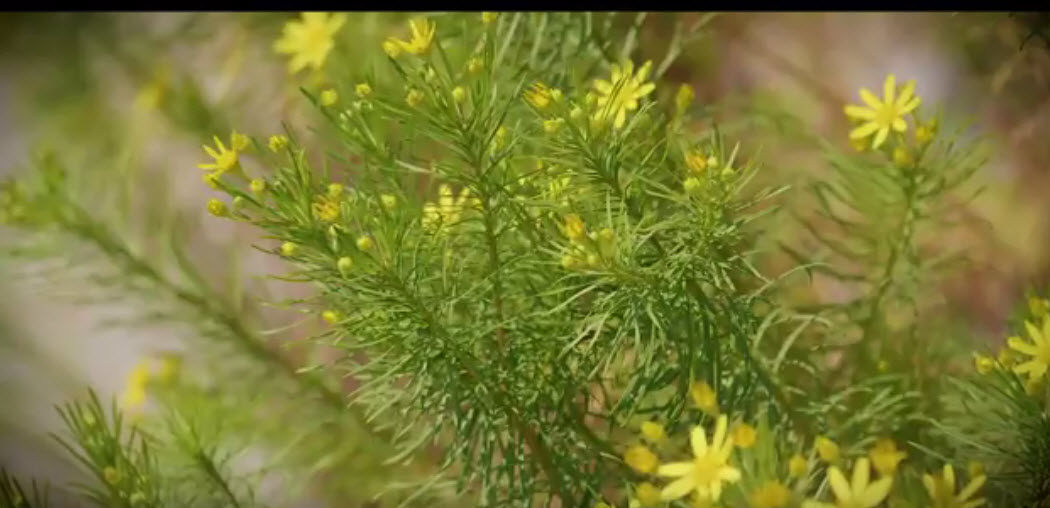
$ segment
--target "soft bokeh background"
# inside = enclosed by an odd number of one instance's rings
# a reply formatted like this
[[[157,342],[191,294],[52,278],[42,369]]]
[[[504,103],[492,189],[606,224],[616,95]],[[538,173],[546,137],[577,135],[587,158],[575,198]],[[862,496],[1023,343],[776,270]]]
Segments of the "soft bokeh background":
[[[938,288],[970,340],[1001,341],[1005,318],[1027,289],[1050,285],[1050,74],[1050,40],[1026,35],[1048,24],[1045,15],[846,13],[722,14],[713,20],[709,34],[687,49],[665,78],[695,86],[698,103],[719,104],[721,120],[745,119],[749,107],[779,108],[802,119],[808,128],[844,146],[848,125],[841,111],[863,85],[877,90],[887,72],[916,81],[926,108],[939,103],[955,122],[970,120],[973,130],[992,141],[992,158],[978,177],[988,190],[969,207],[963,233],[942,240],[971,248],[972,265]],[[202,206],[209,196],[200,179],[201,143],[217,133],[225,138],[231,127],[260,138],[279,131],[283,122],[301,130],[310,118],[309,105],[297,89],[311,84],[310,76],[288,77],[283,58],[270,49],[291,13],[0,14],[0,172],[9,176],[25,167],[34,151],[46,145],[85,165],[113,162],[113,185],[124,185],[121,170],[160,175],[153,188],[138,187],[132,194],[152,202],[170,194],[170,204],[197,219],[190,227],[194,257],[211,276],[244,273],[245,298],[281,298],[304,293],[308,288],[262,282],[249,277],[278,269],[278,261],[244,248],[223,256],[230,244],[249,242],[251,233],[227,221],[207,220]],[[18,473],[63,479],[73,472],[42,434],[59,428],[53,405],[81,393],[90,384],[106,397],[119,393],[132,366],[146,352],[182,348],[178,333],[162,326],[135,330],[98,326],[109,317],[126,311],[121,305],[77,306],[53,297],[55,288],[76,294],[89,288],[20,280],[26,266],[1,265],[0,282],[0,458]],[[334,66],[354,69],[381,55],[377,45],[405,15],[355,13],[343,31]],[[778,138],[742,139],[742,143],[763,147],[762,162],[773,178],[789,184],[822,169],[818,148],[787,135]],[[698,15],[659,13],[647,18],[642,36],[642,54],[660,56],[671,17]],[[295,315],[269,310],[262,316],[270,327],[297,320]],[[811,290],[825,298],[836,289],[816,284]],[[292,341],[310,332],[301,326],[282,339]],[[133,220],[149,225],[146,215]]]

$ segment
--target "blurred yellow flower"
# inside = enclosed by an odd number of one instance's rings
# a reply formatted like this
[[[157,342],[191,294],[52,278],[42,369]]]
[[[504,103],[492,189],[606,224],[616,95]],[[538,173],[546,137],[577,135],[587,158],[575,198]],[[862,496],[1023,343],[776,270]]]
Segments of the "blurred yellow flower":
[[[975,368],[979,374],[986,375],[994,370],[996,363],[994,359],[988,356],[974,353],[973,357]]]
[[[312,205],[312,211],[315,217],[322,222],[327,223],[332,223],[338,220],[341,212],[338,199],[328,196],[318,196]]]
[[[750,508],[784,508],[790,500],[790,490],[784,485],[777,481],[768,481],[751,493],[748,497],[750,504]]]
[[[643,482],[635,487],[634,498],[641,507],[650,507],[658,505],[661,501],[659,489],[647,482]]]
[[[690,388],[690,394],[693,401],[696,406],[703,411],[709,414],[714,415],[718,415],[717,396],[713,389],[705,382],[693,382]]]
[[[793,477],[800,477],[808,471],[808,462],[806,458],[799,454],[794,454],[789,460],[788,465],[789,475]]]
[[[498,17],[500,13],[492,12],[482,12],[482,22],[487,25],[495,21]]]
[[[428,51],[432,43],[436,30],[436,25],[432,22],[425,18],[418,18],[410,21],[411,38],[408,42],[398,39],[393,39],[400,49],[409,53],[419,55]]]
[[[640,473],[646,474],[654,472],[659,464],[657,456],[644,445],[638,444],[630,447],[625,451],[624,460],[631,468]]]
[[[359,249],[363,251],[368,251],[374,248],[374,242],[371,237],[367,236],[362,236],[357,239],[356,244]]]
[[[562,228],[564,234],[569,240],[575,243],[582,239],[586,233],[585,225],[582,219],[576,214],[569,214],[565,216]]]
[[[844,109],[845,114],[852,119],[861,120],[862,124],[852,130],[849,137],[854,140],[866,138],[874,134],[871,147],[876,150],[887,138],[891,129],[898,132],[904,132],[908,127],[903,117],[912,111],[920,105],[921,99],[914,95],[915,81],[908,81],[897,96],[896,76],[890,73],[885,79],[883,87],[884,96],[881,100],[866,88],[862,88],[859,93],[862,100],[868,106],[846,105]]]
[[[1033,342],[1029,343],[1024,341],[1017,337],[1011,337],[1008,341],[1008,347],[1020,353],[1031,357],[1031,359],[1012,368],[1018,374],[1028,373],[1030,380],[1038,379],[1045,375],[1050,367],[1050,319],[1045,319],[1041,331],[1035,324],[1029,321],[1025,321],[1025,328]]]
[[[707,159],[701,151],[697,150],[693,150],[686,153],[685,160],[686,164],[691,173],[698,176],[703,174],[704,171],[707,167]]]
[[[406,95],[406,102],[409,106],[414,108],[419,106],[422,102],[424,98],[424,94],[420,91],[415,89],[411,89]]]
[[[326,89],[320,93],[319,99],[321,104],[324,106],[331,106],[335,104],[338,100],[338,94],[335,90],[331,89]]]
[[[334,46],[334,35],[348,21],[348,16],[344,13],[333,14],[318,12],[303,12],[301,16],[301,21],[289,21],[285,24],[281,38],[276,41],[273,47],[277,53],[292,55],[288,68],[291,73],[295,74],[309,65],[318,71],[322,68],[328,55]]]
[[[898,450],[894,441],[887,438],[878,439],[869,453],[869,457],[873,466],[878,473],[883,476],[892,476],[896,471],[900,462],[907,457],[907,453]]]
[[[391,58],[396,58],[401,54],[401,49],[396,38],[391,37],[382,42],[382,48],[385,53]]]
[[[548,86],[541,82],[535,82],[523,94],[526,101],[530,104],[538,109],[543,109],[549,106],[552,101],[551,90]]]
[[[874,482],[870,482],[870,465],[868,459],[863,457],[858,459],[854,465],[851,481],[847,482],[845,475],[838,467],[832,466],[827,469],[827,480],[836,499],[836,503],[828,503],[811,500],[804,501],[801,508],[872,508],[880,504],[887,496],[892,486],[892,476],[884,477]]]
[[[924,474],[922,480],[932,502],[931,508],[974,508],[985,504],[986,500],[982,498],[971,499],[983,485],[986,480],[986,476],[982,475],[971,477],[970,482],[956,494],[956,482],[954,470],[951,464],[946,464],[943,468],[941,475],[935,476],[928,474]]]
[[[325,310],[321,316],[324,321],[329,324],[334,324],[338,322],[341,318],[338,312],[333,310]]]
[[[690,435],[690,443],[694,457],[692,461],[672,463],[661,465],[657,471],[658,476],[678,477],[661,491],[661,499],[668,501],[679,499],[696,490],[699,497],[717,501],[721,495],[723,483],[734,483],[741,478],[740,470],[728,464],[734,445],[727,435],[728,418],[723,415],[718,418],[712,440],[708,443],[705,432],[701,426],[694,427]]]
[[[840,454],[839,448],[837,444],[824,436],[818,436],[815,440],[814,445],[821,459],[828,463],[834,463],[838,461]]]
[[[756,443],[757,437],[757,433],[754,427],[745,423],[736,425],[731,434],[732,440],[735,446],[745,449],[752,447]]]
[[[143,360],[136,364],[129,374],[126,381],[125,388],[121,399],[123,408],[128,411],[133,412],[137,412],[145,402],[147,395],[146,388],[150,378],[150,370],[148,361]]]
[[[203,144],[203,149],[207,155],[213,158],[214,162],[197,164],[200,169],[213,170],[218,174],[226,173],[238,165],[238,150],[233,146],[236,133],[231,136],[231,149],[228,149],[217,136],[213,136],[216,149]]]
[[[367,83],[358,83],[355,87],[355,94],[361,98],[365,98],[371,95],[372,91],[372,87]]]
[[[287,146],[288,140],[287,136],[283,135],[271,135],[268,141],[268,148],[273,152],[278,152]]]
[[[227,215],[228,211],[225,203],[218,199],[210,199],[206,205],[208,212],[217,217],[223,217]]]
[[[295,254],[298,250],[298,245],[292,242],[286,242],[282,244],[280,249],[282,254],[285,256],[291,256]]]
[[[667,439],[667,436],[664,427],[658,423],[650,421],[644,421],[640,427],[640,431],[643,437],[651,443],[656,444],[661,443]]]
[[[629,60],[622,65],[612,64],[610,80],[599,79],[594,81],[593,87],[598,93],[596,105],[600,108],[594,118],[602,123],[610,118],[614,119],[613,124],[615,128],[619,129],[625,124],[627,112],[638,108],[638,101],[652,92],[655,88],[655,84],[646,81],[651,69],[651,62],[647,61],[635,75],[633,62]]]

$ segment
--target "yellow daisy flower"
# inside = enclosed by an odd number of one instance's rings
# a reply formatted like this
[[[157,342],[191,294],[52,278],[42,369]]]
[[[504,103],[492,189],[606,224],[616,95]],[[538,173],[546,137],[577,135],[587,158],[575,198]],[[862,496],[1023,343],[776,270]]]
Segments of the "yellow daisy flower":
[[[436,25],[432,22],[425,18],[418,18],[410,21],[409,24],[412,36],[408,42],[398,39],[393,39],[400,49],[408,53],[419,55],[428,52],[436,32]]]
[[[905,132],[908,126],[903,117],[912,111],[920,105],[921,99],[914,95],[915,81],[908,81],[897,96],[896,76],[890,73],[885,79],[883,87],[884,96],[882,101],[866,88],[862,88],[859,93],[862,99],[868,106],[846,105],[844,111],[847,116],[853,119],[861,120],[863,123],[851,131],[849,137],[855,140],[866,138],[874,133],[874,138],[871,145],[872,149],[877,149],[887,138],[891,129],[898,132]]]
[[[666,501],[682,498],[695,490],[698,496],[717,501],[721,494],[723,483],[733,483],[741,478],[740,470],[728,464],[733,448],[733,443],[727,434],[728,419],[725,414],[718,418],[712,440],[709,444],[702,426],[694,427],[690,435],[690,442],[694,456],[692,461],[666,464],[659,467],[657,474],[661,476],[678,478],[663,489],[660,497]]]
[[[839,468],[832,466],[827,470],[827,480],[836,498],[836,503],[828,503],[812,500],[807,500],[802,504],[802,508],[872,508],[880,504],[887,496],[892,485],[892,477],[884,477],[870,484],[870,464],[868,458],[859,458],[854,465],[851,481],[847,482],[845,475]]]
[[[1031,357],[1032,359],[1017,365],[1012,369],[1019,374],[1028,373],[1030,380],[1038,379],[1045,375],[1050,367],[1050,319],[1043,320],[1043,326],[1041,331],[1032,323],[1026,320],[1025,327],[1033,343],[1026,342],[1017,337],[1011,337],[1008,341],[1008,346],[1018,352]]]
[[[218,176],[236,167],[238,163],[238,151],[234,146],[233,140],[236,140],[236,132],[231,138],[231,147],[229,150],[217,136],[213,137],[217,150],[203,144],[203,149],[207,155],[213,158],[214,162],[197,164],[199,168],[207,170],[214,170]]]
[[[777,481],[768,481],[750,494],[748,498],[751,508],[782,508],[786,506],[790,499],[790,490],[784,485]]]
[[[598,93],[596,104],[600,109],[594,118],[601,123],[610,118],[614,118],[613,126],[618,129],[625,124],[627,112],[638,108],[638,101],[653,91],[656,86],[651,82],[646,82],[651,69],[651,61],[647,61],[635,75],[633,62],[628,60],[622,67],[616,64],[612,66],[610,80],[595,79],[593,86]]]
[[[285,24],[281,38],[275,42],[273,48],[278,53],[292,55],[289,65],[289,71],[294,74],[309,66],[317,70],[321,69],[328,55],[334,46],[334,36],[349,18],[345,13],[333,14],[318,12],[304,12],[301,16],[301,21],[290,21]]]
[[[967,485],[956,494],[955,490],[956,486],[954,471],[952,465],[946,464],[943,469],[942,474],[936,477],[929,474],[923,474],[923,483],[932,501],[930,508],[973,508],[984,505],[986,500],[982,498],[971,499],[983,485],[986,480],[986,476],[980,475],[973,477]]]
[[[900,462],[907,457],[907,453],[898,450],[894,441],[887,438],[878,439],[869,453],[869,457],[876,471],[882,476],[892,476],[896,471]]]

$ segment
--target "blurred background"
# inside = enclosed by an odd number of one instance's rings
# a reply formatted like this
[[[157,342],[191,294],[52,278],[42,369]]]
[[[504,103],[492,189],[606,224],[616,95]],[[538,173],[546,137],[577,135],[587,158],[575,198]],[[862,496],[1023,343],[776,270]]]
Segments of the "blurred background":
[[[688,46],[657,92],[668,98],[680,82],[694,86],[699,105],[716,105],[719,122],[749,121],[756,108],[793,116],[817,134],[846,147],[848,127],[841,106],[856,101],[860,86],[878,90],[886,73],[915,80],[925,108],[941,107],[955,123],[991,140],[991,158],[977,178],[987,190],[967,207],[962,229],[942,241],[966,248],[973,262],[936,289],[961,332],[959,340],[1002,341],[1006,318],[1028,289],[1050,286],[1050,21],[1040,14],[732,13],[715,16],[703,38]],[[298,13],[163,13],[0,14],[0,176],[23,172],[40,149],[61,153],[71,170],[95,172],[115,187],[130,186],[134,213],[122,219],[126,228],[146,239],[157,207],[175,209],[187,218],[187,249],[207,277],[242,276],[238,285],[245,301],[303,296],[310,288],[259,280],[256,276],[281,270],[280,261],[247,248],[254,233],[228,221],[208,220],[203,205],[210,195],[195,164],[205,159],[200,147],[215,134],[225,138],[232,128],[261,139],[287,126],[305,132],[313,113],[298,88],[315,84],[314,76],[289,76],[284,57],[271,49],[284,23]],[[120,395],[129,372],[143,355],[160,350],[186,350],[181,332],[161,325],[136,328],[105,325],[128,310],[126,301],[82,307],[57,296],[91,291],[84,283],[51,276],[46,284],[27,275],[31,266],[0,264],[0,461],[21,474],[66,479],[73,470],[43,433],[60,429],[53,405],[79,395],[90,385],[104,397]],[[767,179],[792,184],[823,170],[819,148],[802,136],[758,128],[740,142],[753,150],[760,148]],[[400,14],[352,13],[329,63],[337,80],[342,69],[361,69],[382,56],[378,44],[408,17]],[[641,57],[662,55],[674,17],[696,17],[697,13],[656,13],[646,18],[641,35]],[[258,318],[267,329],[300,319],[290,312],[266,309]],[[816,283],[808,288],[814,299],[832,299],[837,288]],[[298,326],[279,338],[290,343],[311,333],[310,326]],[[791,236],[794,230],[786,223],[777,236]],[[10,232],[0,228],[0,244]]]

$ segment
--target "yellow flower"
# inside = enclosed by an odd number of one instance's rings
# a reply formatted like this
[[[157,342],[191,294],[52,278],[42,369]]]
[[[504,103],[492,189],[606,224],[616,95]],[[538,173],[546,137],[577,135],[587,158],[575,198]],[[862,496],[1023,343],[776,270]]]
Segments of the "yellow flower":
[[[422,92],[415,89],[410,89],[406,96],[406,102],[409,106],[414,108],[419,106],[423,102],[424,96]]]
[[[382,48],[385,53],[391,58],[396,58],[401,54],[401,49],[396,38],[391,37],[382,42]]]
[[[360,83],[355,86],[355,93],[358,97],[363,98],[368,97],[372,92],[372,87],[367,83]]]
[[[602,123],[610,118],[614,118],[613,126],[618,129],[625,125],[627,111],[637,109],[639,100],[652,92],[655,88],[654,83],[646,82],[651,68],[651,62],[647,61],[635,75],[633,62],[628,60],[622,67],[616,64],[612,66],[610,80],[596,79],[593,86],[599,95],[596,102],[600,109],[594,118]]]
[[[529,89],[524,92],[524,97],[527,102],[538,109],[543,109],[549,106],[552,101],[551,89],[541,82],[536,82],[531,85]]]
[[[213,136],[217,151],[206,145],[202,146],[207,155],[214,159],[214,163],[205,163],[197,164],[200,169],[213,170],[217,174],[222,174],[236,167],[238,163],[238,150],[232,146],[229,150],[217,136]],[[231,138],[231,146],[233,144]]]
[[[249,137],[243,134],[233,131],[231,134],[231,148],[238,152],[242,152],[249,148],[251,141]]]
[[[344,185],[337,183],[330,183],[327,187],[327,195],[332,198],[337,198],[341,196],[344,191]]]
[[[320,103],[324,106],[331,106],[335,104],[338,100],[338,93],[333,89],[327,89],[322,91],[319,97]]]
[[[713,389],[705,382],[693,382],[690,388],[690,393],[693,401],[696,406],[703,411],[709,414],[714,415],[718,414],[717,396]]]
[[[500,13],[492,12],[482,12],[482,22],[487,25],[495,21],[498,17]]]
[[[284,242],[281,247],[281,253],[285,256],[292,256],[297,252],[298,248],[297,244],[290,242]]]
[[[660,491],[649,482],[643,482],[635,487],[635,500],[643,507],[649,507],[658,505],[661,500]]]
[[[306,67],[310,66],[317,70],[321,69],[329,53],[334,47],[334,35],[346,22],[348,17],[345,13],[333,14],[314,12],[303,12],[301,21],[289,21],[284,25],[282,37],[273,45],[275,52],[292,55],[289,65],[289,71],[294,74]]]
[[[582,219],[576,214],[568,214],[564,219],[563,227],[562,228],[565,235],[569,240],[575,243],[582,239],[586,233],[585,225]]]
[[[398,39],[392,39],[397,45],[402,50],[409,53],[419,55],[428,51],[435,35],[436,25],[432,22],[425,18],[418,18],[410,21],[411,38],[408,42]]]
[[[1025,327],[1033,343],[1026,342],[1017,337],[1011,337],[1008,341],[1009,347],[1025,355],[1033,358],[1012,368],[1018,374],[1027,373],[1031,379],[1037,379],[1045,375],[1050,367],[1050,319],[1043,320],[1043,326],[1041,331],[1032,323],[1026,320]]]
[[[693,150],[686,154],[685,159],[686,164],[691,173],[695,175],[702,175],[707,166],[707,159],[703,154],[703,153],[697,150]]]
[[[468,61],[467,68],[468,73],[473,75],[479,73],[483,68],[483,62],[480,58],[474,57]]]
[[[955,490],[956,486],[955,475],[952,465],[946,464],[943,468],[942,474],[936,477],[930,474],[923,474],[923,483],[932,501],[931,508],[973,508],[983,505],[987,501],[983,498],[971,499],[983,485],[986,480],[986,476],[980,475],[971,478],[970,482],[960,491],[956,494]]]
[[[692,461],[667,464],[660,466],[657,473],[661,476],[678,478],[663,489],[661,499],[668,501],[681,498],[695,490],[700,497],[717,501],[721,495],[723,483],[733,483],[741,478],[740,470],[729,465],[728,462],[734,445],[727,435],[728,418],[723,415],[718,418],[712,440],[709,445],[704,431],[700,426],[694,427],[690,435],[690,442],[694,457]]]
[[[207,210],[213,215],[217,217],[222,217],[227,215],[228,213],[227,207],[223,201],[216,199],[210,199],[207,204]]]
[[[357,239],[356,244],[359,249],[363,251],[368,251],[374,248],[374,241],[368,236],[362,236]]]
[[[745,423],[741,423],[734,428],[731,434],[734,445],[743,449],[751,448],[755,443],[757,439],[757,433],[754,427]]]
[[[869,457],[876,471],[882,476],[891,476],[896,472],[899,463],[907,457],[907,453],[898,450],[894,441],[887,438],[883,438],[876,441],[873,447],[869,452]]]
[[[380,202],[382,207],[388,210],[391,210],[395,208],[397,203],[397,199],[394,195],[388,194],[382,194],[380,197]]]
[[[808,471],[808,462],[806,458],[799,454],[794,454],[789,460],[788,465],[789,475],[793,477],[800,477]]]
[[[572,108],[569,115],[571,120],[575,121],[580,119],[583,115],[583,110],[577,106]]]
[[[815,440],[814,445],[821,459],[830,464],[838,461],[840,454],[839,448],[837,444],[824,436],[818,436]]]
[[[640,429],[642,435],[645,439],[654,444],[660,443],[666,440],[667,436],[664,427],[658,423],[650,421],[646,421],[641,424]]]
[[[908,127],[903,117],[919,106],[921,99],[914,95],[915,81],[908,81],[897,96],[896,77],[891,73],[885,79],[883,87],[884,96],[882,101],[866,88],[860,90],[860,97],[868,106],[847,105],[844,109],[845,114],[851,118],[861,120],[862,124],[851,131],[849,135],[850,139],[862,139],[875,134],[871,147],[876,150],[886,139],[891,129],[898,132],[904,132]]]
[[[273,152],[278,152],[288,145],[288,137],[284,135],[273,135],[269,137],[268,144],[268,148]]]
[[[859,458],[854,465],[851,481],[847,482],[845,475],[838,467],[832,466],[827,470],[827,480],[836,498],[836,503],[829,503],[807,500],[802,504],[802,508],[872,508],[880,504],[887,496],[892,485],[892,477],[887,476],[870,483],[870,465],[867,458]]]
[[[252,193],[256,194],[260,194],[265,191],[266,187],[266,181],[259,179],[252,179],[249,186]]]
[[[339,321],[341,317],[337,311],[331,310],[325,310],[322,314],[322,319],[326,322],[330,324],[334,324]]]
[[[150,378],[150,370],[147,361],[140,361],[132,370],[128,376],[122,398],[122,405],[127,411],[135,412],[140,409],[145,402],[147,394],[146,388]]]
[[[477,208],[481,203],[475,198],[471,198],[469,188],[463,188],[456,199],[450,186],[443,184],[439,188],[439,199],[437,204],[429,202],[424,205],[422,222],[424,227],[433,231],[438,231],[445,227],[458,223],[464,211],[469,208]]]
[[[985,375],[993,371],[995,367],[995,361],[993,358],[980,354],[974,353],[973,356],[975,368],[979,374]]]
[[[627,449],[624,456],[624,460],[631,468],[640,473],[647,474],[654,472],[659,464],[657,456],[644,445],[638,444]]]
[[[790,499],[790,490],[784,485],[777,481],[768,481],[750,494],[748,498],[751,508],[782,508],[786,506]]]
[[[920,125],[916,128],[915,135],[915,141],[921,145],[923,145],[927,143],[932,140],[934,133],[930,127],[926,125]]]
[[[312,206],[312,210],[315,217],[319,220],[326,223],[332,223],[338,220],[341,212],[338,200],[329,196],[318,196]]]

